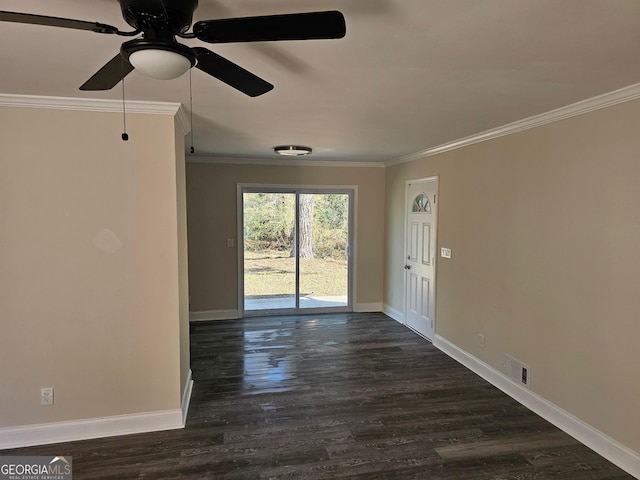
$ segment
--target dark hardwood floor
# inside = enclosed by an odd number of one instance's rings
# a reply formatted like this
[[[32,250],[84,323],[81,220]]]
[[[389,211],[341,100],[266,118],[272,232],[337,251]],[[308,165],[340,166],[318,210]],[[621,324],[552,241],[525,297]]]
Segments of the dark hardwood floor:
[[[382,314],[334,314],[330,315],[269,317],[192,324],[191,331],[194,390],[186,429],[4,451],[0,454],[73,455],[74,479],[428,479],[432,480],[527,479],[632,479],[627,474],[531,412],[409,330]]]

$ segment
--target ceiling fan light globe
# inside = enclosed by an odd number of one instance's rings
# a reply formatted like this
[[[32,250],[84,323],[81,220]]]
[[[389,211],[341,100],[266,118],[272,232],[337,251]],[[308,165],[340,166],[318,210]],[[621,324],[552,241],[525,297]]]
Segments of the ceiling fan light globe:
[[[160,80],[167,80],[176,78],[184,74],[191,68],[192,64],[191,60],[179,53],[167,50],[157,49],[141,49],[131,53],[128,60],[136,69],[147,75]]]

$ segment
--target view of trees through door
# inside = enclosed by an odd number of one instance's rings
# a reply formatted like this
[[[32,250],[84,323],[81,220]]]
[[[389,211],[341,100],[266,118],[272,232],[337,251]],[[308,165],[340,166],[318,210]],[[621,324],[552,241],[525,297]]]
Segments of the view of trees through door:
[[[350,193],[282,192],[251,192],[243,192],[243,261],[244,311],[273,310],[343,308],[348,307],[349,271],[349,225]]]

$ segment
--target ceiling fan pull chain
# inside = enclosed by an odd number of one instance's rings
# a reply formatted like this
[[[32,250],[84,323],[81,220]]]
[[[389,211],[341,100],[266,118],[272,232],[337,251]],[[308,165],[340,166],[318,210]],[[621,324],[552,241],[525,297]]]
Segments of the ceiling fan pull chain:
[[[123,121],[123,132],[121,136],[123,141],[128,141],[129,137],[126,131],[126,117],[125,94],[125,78],[124,65],[124,61],[121,62],[122,68],[122,99]]]
[[[193,154],[195,153],[193,135],[194,137],[193,128],[193,110],[192,77],[192,71],[190,68],[189,73],[189,81],[190,103],[190,142],[191,144],[190,149],[190,153]]]

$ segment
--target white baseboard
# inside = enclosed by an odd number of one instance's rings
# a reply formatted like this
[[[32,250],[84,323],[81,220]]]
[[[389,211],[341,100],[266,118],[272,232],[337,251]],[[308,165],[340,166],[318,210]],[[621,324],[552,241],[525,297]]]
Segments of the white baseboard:
[[[204,321],[237,319],[240,318],[239,312],[236,308],[235,310],[220,310],[198,311],[193,311],[189,313],[189,320],[192,322]]]
[[[183,410],[177,409],[136,414],[131,414],[89,419],[14,427],[0,428],[0,450],[5,449],[57,443],[115,436],[183,428]]]
[[[182,427],[186,426],[186,422],[191,399],[192,392],[193,388],[192,371],[193,370],[189,369],[188,375],[184,389],[181,405],[182,419]]]
[[[131,414],[97,418],[14,427],[0,428],[0,450],[5,449],[57,443],[132,434],[184,428],[185,427],[193,388],[192,371],[189,370],[182,398],[181,408],[169,410],[136,414]]]
[[[365,313],[376,312],[381,312],[383,307],[382,303],[357,303],[355,306],[355,312],[361,312]]]
[[[401,312],[393,308],[386,304],[384,304],[382,310],[385,314],[398,322],[402,324],[404,324],[404,314]]]
[[[440,336],[435,334],[433,344],[442,351],[468,368],[528,408],[559,428],[636,478],[640,478],[640,454],[632,450],[535,393],[513,382],[504,374]]]

